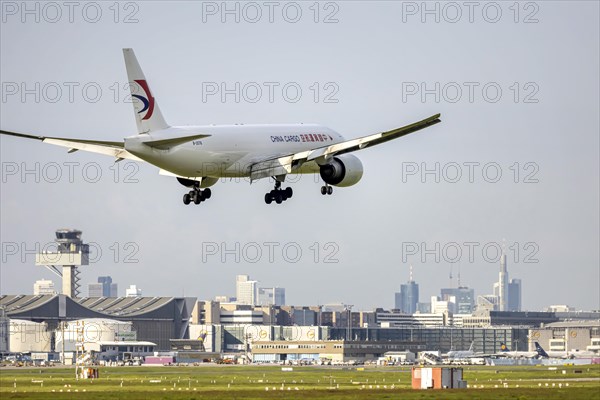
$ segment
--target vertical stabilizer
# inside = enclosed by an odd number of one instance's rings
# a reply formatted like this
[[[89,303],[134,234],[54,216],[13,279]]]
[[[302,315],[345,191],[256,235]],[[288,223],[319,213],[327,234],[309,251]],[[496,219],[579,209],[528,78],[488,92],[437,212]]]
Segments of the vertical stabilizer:
[[[536,342],[534,343],[536,351],[539,357],[544,358],[549,358],[549,356],[547,353],[541,346],[538,342]]]
[[[147,81],[132,49],[123,49],[123,51],[134,111],[137,127],[140,134],[167,128],[168,126],[163,117],[156,100],[153,96]]]

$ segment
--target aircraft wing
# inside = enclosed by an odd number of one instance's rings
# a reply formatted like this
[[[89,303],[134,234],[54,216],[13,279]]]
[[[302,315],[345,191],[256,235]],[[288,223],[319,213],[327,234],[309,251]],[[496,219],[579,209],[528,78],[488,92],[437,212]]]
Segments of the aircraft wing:
[[[118,159],[128,159],[142,162],[142,160],[127,151],[124,147],[124,142],[117,142],[90,140],[63,138],[39,136],[25,134],[0,130],[0,134],[38,140],[43,142],[68,148],[68,152],[71,153],[79,150],[91,152],[105,155],[112,156]]]
[[[349,140],[339,143],[279,157],[262,160],[252,165],[250,174],[251,180],[255,180],[271,176],[284,175],[292,172],[297,169],[305,162],[316,160],[326,160],[334,156],[359,150],[395,139],[420,130],[440,122],[440,114],[436,114],[430,117],[406,126],[387,131]]]

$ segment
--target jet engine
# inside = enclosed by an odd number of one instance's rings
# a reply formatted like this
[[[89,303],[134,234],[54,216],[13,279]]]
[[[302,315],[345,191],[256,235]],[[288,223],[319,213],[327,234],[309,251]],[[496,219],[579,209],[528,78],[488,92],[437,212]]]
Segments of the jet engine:
[[[341,154],[343,155],[336,156],[326,164],[320,165],[320,175],[324,182],[330,185],[342,187],[351,186],[359,182],[363,174],[363,167],[361,161],[356,156],[349,154]]]

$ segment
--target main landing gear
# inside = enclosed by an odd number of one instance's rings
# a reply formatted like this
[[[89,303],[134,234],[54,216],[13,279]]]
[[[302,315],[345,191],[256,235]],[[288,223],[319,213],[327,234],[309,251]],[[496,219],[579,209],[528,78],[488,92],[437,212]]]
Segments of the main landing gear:
[[[284,189],[281,189],[281,182],[277,180],[275,182],[275,186],[273,190],[265,194],[265,200],[266,204],[271,204],[274,200],[278,204],[280,204],[293,196],[293,191],[291,187],[288,187]]]
[[[200,189],[199,186],[195,186],[189,193],[184,194],[183,199],[183,203],[187,205],[194,201],[194,204],[199,204],[204,201],[211,197],[211,189],[207,188],[203,190]]]
[[[331,195],[333,192],[333,187],[327,184],[321,187],[321,194],[324,195]]]

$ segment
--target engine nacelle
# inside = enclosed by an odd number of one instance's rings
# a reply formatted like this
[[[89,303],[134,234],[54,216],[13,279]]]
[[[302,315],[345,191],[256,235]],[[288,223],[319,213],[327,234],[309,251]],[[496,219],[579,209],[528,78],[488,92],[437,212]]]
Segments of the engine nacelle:
[[[326,183],[335,186],[344,187],[351,186],[359,182],[363,174],[363,167],[361,161],[356,156],[349,154],[341,154],[343,155],[333,157],[333,159],[329,162],[320,166],[320,176]]]
[[[218,182],[218,178],[206,177],[205,177],[201,179],[200,188],[206,188],[212,186],[216,183]],[[183,185],[187,187],[194,187],[194,185],[199,181],[183,178],[177,177],[178,182]]]

